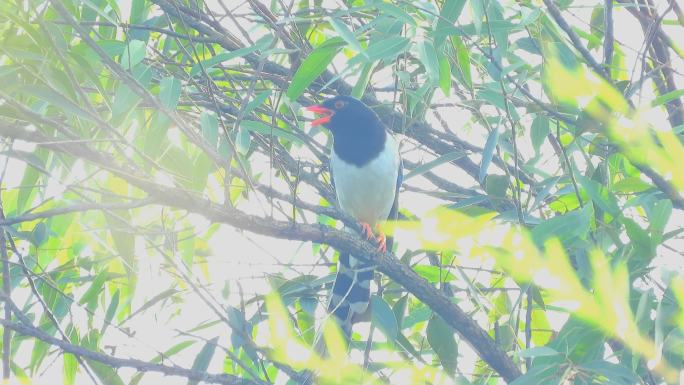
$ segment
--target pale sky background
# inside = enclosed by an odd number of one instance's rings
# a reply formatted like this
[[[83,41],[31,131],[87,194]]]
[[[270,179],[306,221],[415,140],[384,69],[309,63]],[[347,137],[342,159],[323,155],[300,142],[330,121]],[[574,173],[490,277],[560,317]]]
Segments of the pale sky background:
[[[211,239],[210,247],[211,255],[207,258],[209,277],[197,267],[193,273],[220,300],[233,305],[238,304],[238,280],[248,298],[254,293],[267,293],[270,289],[264,279],[267,275],[280,272],[291,278],[303,274],[325,275],[328,269],[307,266],[318,261],[311,254],[312,244],[269,238],[225,227]],[[214,320],[215,316],[200,300],[191,295],[186,298],[182,314],[171,316],[172,306],[161,310],[157,306],[123,325],[137,332],[135,338],[129,338],[110,326],[102,346],[117,346],[117,356],[148,360],[186,338],[180,338],[174,329],[186,330],[204,321]],[[139,279],[133,310],[137,309],[146,301],[174,284],[160,265],[163,261],[153,251],[149,252],[142,240],[138,239],[136,251],[139,262]],[[641,28],[633,17],[620,7],[615,7],[615,34],[617,40],[628,45],[625,51],[629,71],[636,60],[636,53],[644,40]],[[419,216],[442,202],[421,194],[407,193],[401,195],[401,205]],[[584,28],[590,17],[594,1],[576,1],[568,21]],[[62,360],[60,356],[45,372],[33,380],[34,384],[52,385],[61,381]],[[655,264],[684,274],[681,257],[661,247]],[[476,182],[456,167],[446,165],[439,168],[441,175],[466,187],[473,186]],[[455,107],[439,109],[442,116],[455,128],[470,120],[467,111]],[[465,127],[457,132],[460,138],[482,147],[486,139],[486,131],[477,127]],[[168,361],[189,369],[203,343],[196,344]],[[23,166],[10,158],[5,188],[18,185],[23,174]],[[220,336],[219,344],[230,346],[229,332],[225,325],[204,330],[196,333],[207,338]],[[168,377],[148,372],[141,383],[185,384],[188,380],[178,377]],[[465,344],[459,344],[462,357],[458,366],[468,374],[476,357]],[[430,161],[420,150],[409,150],[414,147],[412,143],[405,143],[403,156],[414,161]],[[392,85],[392,72],[388,69],[376,74],[371,81],[375,86]],[[238,207],[252,214],[261,214],[268,203],[251,201]],[[648,111],[648,121],[655,125],[668,125],[661,110]],[[223,352],[217,350],[209,370],[213,374],[221,371]],[[85,313],[77,304],[71,307],[77,324],[86,325]],[[674,210],[669,228],[681,227],[684,223],[682,212]],[[204,218],[192,216],[199,234],[210,225]],[[124,21],[129,19],[130,5],[128,1],[119,1]],[[405,236],[397,236],[401,248],[417,246]],[[521,154],[532,154],[533,150],[530,143],[521,141]],[[58,196],[63,187],[56,180],[48,195]],[[433,103],[452,102],[437,90]],[[136,371],[130,369],[120,369],[119,373],[125,380]],[[557,161],[547,155],[549,171],[554,173]],[[466,24],[471,9],[466,5],[460,20]],[[220,293],[227,283],[232,294],[226,300]],[[21,352],[29,357],[32,344],[24,342]],[[551,320],[557,329],[566,317],[559,315]],[[76,384],[91,384],[90,380],[80,373]],[[71,176],[75,181],[84,170],[75,166]],[[684,250],[684,243],[680,240],[669,243],[677,249]],[[652,96],[648,85],[642,98],[649,101]],[[22,292],[18,290],[13,293],[18,303],[22,303]],[[260,168],[269,174],[268,163],[265,158]],[[215,0],[209,0],[210,7],[221,12]],[[295,156],[313,160],[309,153],[303,152]],[[339,2],[328,1],[325,8],[335,8]],[[244,2],[223,1],[231,8]],[[335,60],[337,70],[344,68],[343,60]],[[100,318],[95,321],[94,327],[101,327],[104,309]],[[656,1],[659,10],[664,10],[665,0]],[[267,344],[266,335],[260,335],[258,343]],[[275,384],[284,384],[285,377],[279,376]],[[464,260],[463,265],[472,264],[478,266],[479,262]],[[486,281],[488,276],[482,273],[475,278]],[[295,264],[291,269],[278,264]],[[361,324],[357,330],[367,328],[369,324]],[[601,53],[591,51],[598,60]],[[456,281],[454,285],[462,287],[464,283]],[[522,123],[527,127],[532,122],[528,120]],[[0,157],[0,165],[8,160]],[[383,338],[377,331],[374,338]],[[681,75],[677,79],[682,89]],[[25,144],[25,149],[30,150],[31,146]],[[684,72],[684,68],[678,68],[679,73]],[[83,293],[75,293],[77,299]]]

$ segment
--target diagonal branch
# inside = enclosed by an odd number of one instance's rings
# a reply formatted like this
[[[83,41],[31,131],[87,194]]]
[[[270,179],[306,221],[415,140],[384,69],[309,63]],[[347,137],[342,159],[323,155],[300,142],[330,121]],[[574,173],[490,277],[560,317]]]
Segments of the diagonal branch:
[[[168,375],[184,377],[191,380],[200,381],[217,384],[234,385],[261,385],[261,382],[257,382],[240,377],[224,374],[216,374],[174,366],[165,365],[134,359],[129,359],[116,357],[84,348],[51,336],[39,329],[35,327],[20,323],[16,323],[5,319],[0,319],[0,324],[7,330],[12,330],[20,334],[36,338],[48,344],[58,347],[65,352],[70,353],[85,359],[99,362],[114,368],[119,368],[123,367],[132,368],[140,372],[156,372]]]
[[[247,214],[240,210],[217,204],[187,191],[154,183],[135,170],[125,169],[106,153],[95,151],[84,145],[54,141],[41,132],[33,132],[17,125],[0,123],[0,134],[34,143],[54,151],[66,153],[86,160],[103,168],[141,189],[155,199],[157,203],[199,214],[216,223],[221,223],[252,232],[278,238],[327,244],[337,249],[354,255],[363,256],[377,265],[377,269],[402,286],[438,314],[474,348],[482,359],[486,362],[507,381],[511,381],[520,376],[521,372],[504,350],[470,316],[454,303],[444,294],[391,254],[385,255],[377,251],[375,246],[354,234],[322,225],[291,223]]]
[[[595,72],[603,77],[606,81],[611,82],[610,78],[605,69],[605,68],[600,65],[582,43],[579,37],[572,29],[572,28],[563,17],[560,11],[553,1],[549,0],[543,0],[554,20],[558,25],[568,36],[572,42],[574,47],[578,50],[587,63]]]
[[[119,203],[81,203],[75,204],[65,207],[58,208],[37,212],[27,213],[18,216],[0,219],[0,227],[13,225],[19,223],[33,221],[39,219],[44,219],[56,216],[70,213],[91,211],[96,210],[113,210],[138,208],[153,203],[151,199],[148,198],[129,202]]]

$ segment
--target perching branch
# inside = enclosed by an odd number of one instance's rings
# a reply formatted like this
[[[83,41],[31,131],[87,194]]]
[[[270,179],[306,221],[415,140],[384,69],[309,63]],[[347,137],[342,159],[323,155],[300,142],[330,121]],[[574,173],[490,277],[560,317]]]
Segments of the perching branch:
[[[471,344],[481,357],[485,361],[507,381],[511,381],[521,375],[520,370],[501,347],[467,314],[441,292],[392,255],[383,255],[377,251],[375,245],[363,240],[355,234],[321,225],[303,224],[279,221],[247,214],[234,208],[217,204],[184,190],[172,187],[158,185],[133,170],[122,168],[107,154],[92,150],[87,146],[56,142],[52,139],[39,132],[31,132],[17,125],[0,123],[0,134],[34,143],[51,150],[66,153],[91,162],[143,190],[158,203],[202,215],[213,222],[227,224],[247,231],[278,238],[327,244],[339,250],[348,252],[353,255],[366,256],[377,264],[377,269],[402,286],[437,313],[467,341]]]

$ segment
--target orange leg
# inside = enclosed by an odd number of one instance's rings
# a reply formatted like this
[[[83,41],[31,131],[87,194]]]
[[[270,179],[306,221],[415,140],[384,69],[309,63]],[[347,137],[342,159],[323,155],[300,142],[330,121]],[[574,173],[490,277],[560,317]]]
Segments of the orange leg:
[[[377,236],[375,236],[370,225],[365,222],[360,222],[361,230],[363,236],[370,240],[375,238],[375,240],[378,246],[377,250],[383,253],[387,252],[386,243],[386,236],[380,230],[379,225],[375,228]]]
[[[365,222],[359,222],[359,223],[361,227],[361,231],[362,235],[366,237],[366,239],[370,239],[369,240],[373,238],[373,232],[371,228],[370,224],[369,224]]]
[[[386,242],[386,238],[385,234],[380,231],[379,227],[376,226],[376,232],[377,234],[376,241],[379,247],[376,249],[384,254],[387,250]]]

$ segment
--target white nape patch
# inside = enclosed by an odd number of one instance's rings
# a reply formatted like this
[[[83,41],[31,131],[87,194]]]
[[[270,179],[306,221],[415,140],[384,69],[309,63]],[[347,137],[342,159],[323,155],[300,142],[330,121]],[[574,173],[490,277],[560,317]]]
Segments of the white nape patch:
[[[396,140],[388,133],[384,148],[378,156],[367,164],[361,167],[346,162],[338,157],[333,150],[331,156],[331,164],[337,197],[341,208],[344,212],[358,220],[373,225],[380,221],[388,218],[394,199],[398,174],[399,160],[398,146]]]

